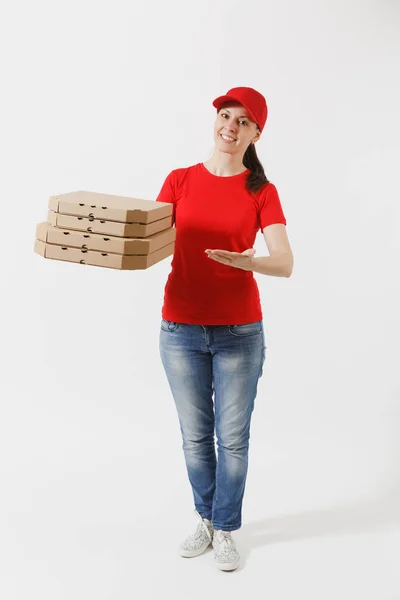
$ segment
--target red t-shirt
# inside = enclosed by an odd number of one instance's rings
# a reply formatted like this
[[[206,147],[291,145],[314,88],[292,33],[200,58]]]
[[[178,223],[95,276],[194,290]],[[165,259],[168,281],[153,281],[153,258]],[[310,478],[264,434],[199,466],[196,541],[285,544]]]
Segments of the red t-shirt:
[[[264,185],[254,196],[244,187],[249,169],[240,174],[226,177],[212,174],[202,162],[191,166],[172,170],[166,178],[156,201],[173,203],[173,224],[176,229],[175,247],[169,275],[165,286],[162,319],[188,324],[221,325],[250,323],[263,319],[258,285],[252,271],[247,271],[220,263],[207,256],[204,249],[221,249],[240,253],[247,249],[252,248],[258,231],[273,223],[282,223],[287,225],[276,187],[271,183]]]

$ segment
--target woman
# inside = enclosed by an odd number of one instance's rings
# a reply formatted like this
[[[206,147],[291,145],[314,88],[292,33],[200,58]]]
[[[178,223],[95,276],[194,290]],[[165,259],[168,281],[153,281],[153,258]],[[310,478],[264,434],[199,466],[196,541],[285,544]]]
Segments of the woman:
[[[260,139],[268,114],[265,97],[251,87],[236,87],[214,100],[217,113],[214,129],[215,146],[212,157],[206,162],[170,171],[156,200],[172,203],[176,237],[172,266],[165,288],[160,334],[160,354],[177,410],[187,471],[193,494],[195,509],[199,522],[195,533],[189,535],[180,546],[180,555],[187,557],[198,556],[212,543],[216,566],[223,570],[232,570],[238,567],[240,557],[231,533],[241,527],[243,498],[247,473],[250,422],[259,379],[262,374],[266,348],[258,287],[252,272],[289,277],[293,266],[293,257],[286,233],[286,221],[276,187],[268,181],[253,145]],[[271,256],[255,258],[253,246],[256,234],[261,228]],[[215,452],[214,429],[217,437],[217,457]]]

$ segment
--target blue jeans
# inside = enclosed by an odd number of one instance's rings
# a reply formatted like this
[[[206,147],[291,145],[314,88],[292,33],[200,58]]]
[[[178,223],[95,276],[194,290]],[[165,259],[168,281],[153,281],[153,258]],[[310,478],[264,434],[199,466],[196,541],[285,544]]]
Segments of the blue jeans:
[[[214,528],[229,531],[239,529],[242,524],[242,504],[248,467],[248,454],[251,417],[257,392],[258,381],[262,374],[266,351],[263,320],[247,324],[231,325],[199,325],[179,323],[161,319],[159,347],[162,362],[175,403],[179,420],[187,471],[193,494],[195,509],[203,517],[211,520]],[[218,451],[216,456],[214,436],[215,429]]]

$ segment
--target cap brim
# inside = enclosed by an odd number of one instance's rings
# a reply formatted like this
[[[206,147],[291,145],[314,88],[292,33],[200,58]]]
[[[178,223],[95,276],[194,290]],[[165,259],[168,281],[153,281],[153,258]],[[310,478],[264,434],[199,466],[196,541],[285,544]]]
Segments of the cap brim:
[[[245,107],[251,119],[255,122],[257,122],[256,121],[255,117],[250,109],[240,100],[232,96],[227,95],[223,95],[223,96],[218,97],[212,102],[213,106],[219,110],[219,109],[225,102],[229,102],[233,101],[238,103]]]

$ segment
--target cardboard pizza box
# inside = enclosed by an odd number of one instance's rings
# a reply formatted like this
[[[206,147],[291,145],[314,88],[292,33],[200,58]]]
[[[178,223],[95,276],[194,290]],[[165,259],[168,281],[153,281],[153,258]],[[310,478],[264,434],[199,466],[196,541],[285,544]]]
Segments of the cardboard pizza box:
[[[36,227],[36,238],[44,242],[57,245],[74,247],[89,250],[127,255],[144,255],[149,254],[175,241],[176,237],[176,229],[172,227],[156,233],[145,238],[127,238],[105,235],[55,227],[46,222],[41,222]]]
[[[34,245],[34,251],[45,258],[65,261],[95,266],[112,268],[124,270],[133,270],[146,269],[168,257],[173,254],[174,250],[175,242],[170,243],[149,254],[143,255],[123,255],[114,253],[102,252],[47,243],[37,238]]]
[[[167,204],[170,208],[170,215],[149,223],[134,222],[130,223],[113,221],[109,221],[92,217],[86,217],[61,214],[49,209],[47,221],[52,226],[64,229],[69,229],[122,237],[144,238],[172,227],[172,209],[173,207],[171,203],[166,203],[154,202],[154,204]]]
[[[48,208],[57,213],[72,215],[119,222],[149,224],[172,215],[173,207],[172,203],[159,202],[122,196],[85,191],[77,191],[49,197]]]

